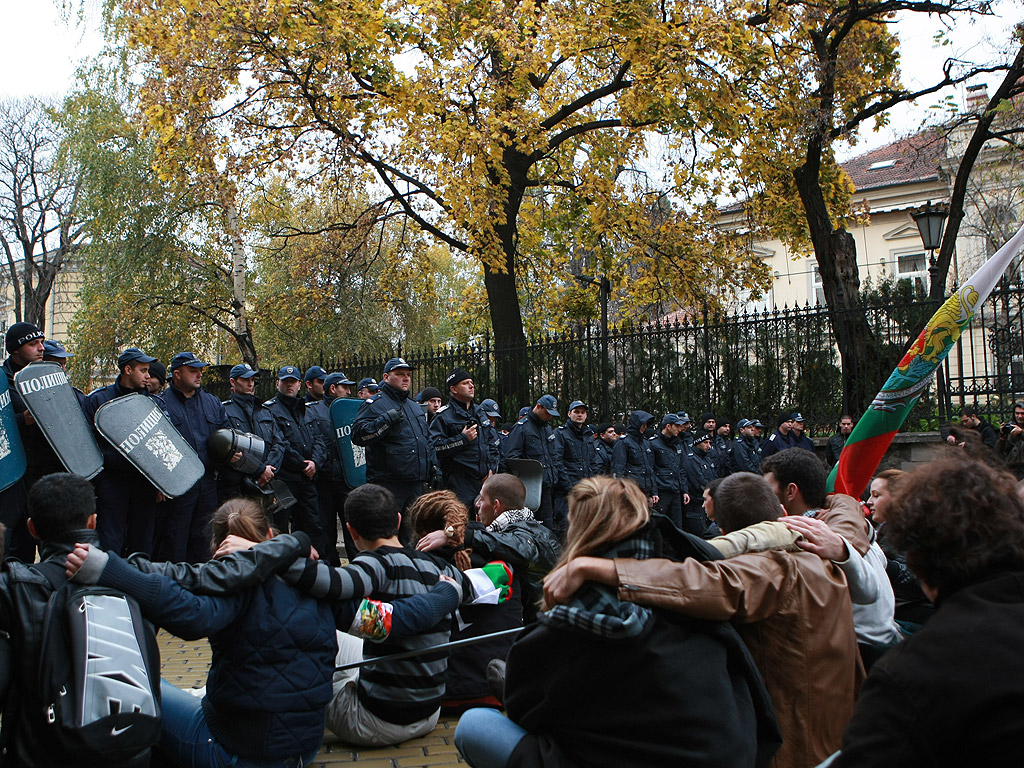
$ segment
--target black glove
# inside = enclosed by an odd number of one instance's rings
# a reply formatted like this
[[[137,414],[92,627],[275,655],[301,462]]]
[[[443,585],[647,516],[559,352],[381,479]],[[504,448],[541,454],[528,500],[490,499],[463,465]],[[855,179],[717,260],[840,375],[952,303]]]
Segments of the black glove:
[[[403,410],[395,408],[388,411],[383,414],[383,418],[388,426],[393,426],[401,422],[404,418]]]

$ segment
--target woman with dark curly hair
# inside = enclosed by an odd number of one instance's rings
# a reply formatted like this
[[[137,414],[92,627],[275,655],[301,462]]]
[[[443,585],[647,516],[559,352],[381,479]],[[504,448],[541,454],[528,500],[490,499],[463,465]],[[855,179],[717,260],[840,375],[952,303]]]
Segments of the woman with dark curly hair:
[[[925,593],[937,605],[937,614],[920,630],[874,665],[843,738],[843,751],[831,766],[989,766],[1019,764],[1024,735],[1024,588],[1024,506],[1015,493],[1015,477],[983,462],[951,457],[923,466],[901,481],[888,513],[888,535],[893,546],[904,552]]]

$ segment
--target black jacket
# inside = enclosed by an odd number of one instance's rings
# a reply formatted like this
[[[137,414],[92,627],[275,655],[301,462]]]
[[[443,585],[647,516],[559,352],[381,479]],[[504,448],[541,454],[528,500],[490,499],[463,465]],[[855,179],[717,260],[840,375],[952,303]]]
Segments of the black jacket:
[[[669,493],[681,495],[688,492],[685,476],[682,467],[682,460],[684,456],[683,448],[678,436],[671,438],[660,432],[649,440],[653,453],[655,472],[655,481],[658,494]]]
[[[44,717],[44,708],[38,689],[38,657],[47,605],[54,588],[46,578],[22,565],[17,578],[23,583],[15,586],[12,572],[0,574],[0,630],[10,633],[15,668],[4,714],[4,739],[8,752],[5,764],[22,768],[87,765],[80,754],[66,754],[56,751],[60,748],[50,735]],[[49,541],[40,545],[40,560],[62,565],[77,541],[99,547],[99,540],[94,530],[73,531],[58,541]],[[148,765],[149,757],[146,753],[136,764],[140,766]],[[109,763],[95,763],[96,768]]]
[[[97,389],[86,396],[86,415],[90,424],[94,424],[95,413],[100,406],[117,398],[135,393],[148,397],[153,397],[146,389],[126,389],[121,386],[118,378],[111,384]],[[116,449],[108,440],[97,433],[96,440],[103,457],[103,472],[122,472],[138,474],[138,470],[123,456]],[[153,399],[165,410],[164,402],[155,398]]]
[[[710,449],[705,453],[701,454],[700,449],[694,448],[692,452],[687,454],[684,459],[684,469],[690,496],[690,504],[685,508],[688,515],[702,514],[702,492],[717,476],[717,470]]]
[[[735,471],[740,472],[748,472],[761,475],[762,448],[755,437],[740,436],[734,443],[732,453]]]
[[[472,403],[467,406],[453,398],[438,410],[429,424],[428,433],[445,478],[459,474],[482,480],[491,472],[498,473],[501,455],[500,440],[489,419],[478,404]],[[478,428],[477,438],[471,442],[462,434],[464,427],[475,423]]]
[[[218,467],[214,467],[208,455],[207,443],[210,436],[215,430],[231,428],[221,401],[212,394],[200,388],[191,397],[187,397],[172,385],[162,394],[162,401],[170,421],[186,440],[197,452],[209,475]]]
[[[281,469],[285,451],[284,439],[272,413],[251,395],[233,394],[223,404],[226,415],[232,427],[240,431],[253,434],[263,439],[267,446],[265,464],[274,467],[276,471]],[[240,482],[241,474],[229,467],[221,469],[222,475],[237,476]]]
[[[646,496],[656,495],[653,449],[640,431],[641,426],[649,422],[654,417],[649,413],[637,410],[631,414],[627,434],[615,442],[612,466],[614,476],[632,479],[639,486]]]
[[[328,479],[342,482],[345,478],[342,465],[342,461],[330,415],[330,406],[335,398],[326,394],[323,399],[314,401],[306,400],[306,412],[307,418],[314,426],[323,442],[326,457],[322,467],[318,465],[317,480]]]
[[[837,433],[829,438],[826,448],[826,463],[829,468],[833,467],[838,462],[840,454],[846,443],[848,437],[841,433]]]
[[[610,445],[603,440],[599,438],[593,441],[594,456],[593,461],[593,465],[594,475],[612,475],[612,470],[613,454],[614,444]]]
[[[352,443],[366,448],[367,482],[427,482],[438,471],[436,454],[429,440],[427,422],[422,407],[406,394],[383,381],[379,392],[362,403],[353,422]]]
[[[595,474],[595,458],[593,430],[587,425],[578,426],[571,420],[554,431],[554,451],[560,471],[557,491],[562,494],[567,494],[577,482]]]
[[[554,447],[554,433],[549,423],[543,421],[531,410],[527,415],[518,421],[510,432],[506,445],[506,459],[533,459],[539,461],[544,469],[543,485],[552,489],[556,486],[561,472]]]
[[[724,437],[716,433],[713,437],[710,450],[718,472],[718,476],[723,478],[736,471],[732,452],[735,441]]]
[[[303,400],[279,393],[263,404],[273,416],[284,440],[284,452],[282,464],[279,468],[278,477],[287,482],[305,482],[309,480],[303,473],[305,461],[312,460],[319,471],[326,461],[326,448],[318,429],[307,414],[307,406]]]
[[[1024,717],[1020,717],[1024,700],[1024,666],[1020,651],[1024,638],[1024,571],[998,573],[967,586],[943,598],[936,613],[923,628],[892,649],[874,665],[858,699],[854,713],[844,733],[841,756],[833,763],[833,768],[884,766],[955,768],[968,765],[987,766],[1020,765],[1020,749],[1024,739]]]

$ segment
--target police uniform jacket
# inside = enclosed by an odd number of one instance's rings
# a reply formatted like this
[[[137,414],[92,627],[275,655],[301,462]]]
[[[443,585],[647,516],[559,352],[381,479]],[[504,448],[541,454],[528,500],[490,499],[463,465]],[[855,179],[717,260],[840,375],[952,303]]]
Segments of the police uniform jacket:
[[[134,393],[141,394],[146,397],[153,397],[145,388],[137,389],[129,389],[122,387],[118,378],[111,384],[97,389],[86,396],[86,403],[85,412],[90,423],[94,425],[94,416],[100,406],[117,398]],[[125,457],[121,455],[107,439],[97,434],[97,444],[102,454],[104,471],[137,473],[138,471]],[[162,401],[154,398],[162,410],[166,410]]]
[[[613,446],[599,438],[593,441],[593,465],[594,475],[612,475]]]
[[[735,470],[739,472],[747,472],[761,474],[762,449],[756,438],[752,436],[750,437],[742,436],[734,442],[732,454]]]
[[[799,447],[814,453],[814,444],[812,440],[805,435],[797,436],[795,432],[791,435],[792,439],[793,447]]]
[[[652,449],[655,469],[655,482],[658,495],[669,493],[681,495],[688,492],[685,474],[682,466],[682,462],[685,455],[681,443],[677,437],[669,437],[660,431],[648,441]]]
[[[283,461],[278,473],[279,477],[286,482],[306,482],[310,480],[303,473],[305,461],[313,461],[319,471],[326,460],[326,448],[318,429],[307,413],[307,406],[303,400],[279,393],[263,404],[273,416],[282,435],[285,447]]]
[[[498,472],[500,459],[500,439],[487,416],[478,404],[471,403],[467,406],[452,397],[448,403],[437,411],[429,424],[428,433],[445,478],[457,473],[477,479],[485,478],[489,472]],[[478,428],[477,439],[469,441],[463,433],[463,429],[469,424],[476,424]]]
[[[557,484],[560,474],[554,449],[554,433],[549,424],[541,419],[532,410],[515,424],[509,435],[506,445],[506,459],[534,459],[541,463],[544,470],[543,485],[552,488]]]
[[[323,466],[318,465],[318,479],[344,480],[342,462],[330,414],[330,403],[337,398],[326,395],[322,400],[311,401],[307,398],[305,402],[307,416],[315,426],[323,441],[326,453],[326,459]]]
[[[718,471],[718,476],[723,478],[727,476],[735,470],[734,462],[732,454],[732,449],[734,441],[726,438],[716,433],[713,437],[710,450]]]
[[[267,454],[265,458],[265,466],[275,467],[275,472],[281,469],[285,451],[284,438],[271,412],[252,395],[242,394],[232,394],[231,398],[222,403],[231,426],[237,430],[255,435],[263,439],[267,447]]]
[[[762,453],[763,457],[767,457],[781,451],[796,446],[794,441],[795,435],[791,430],[788,435],[784,435],[778,428],[761,444]]]
[[[613,453],[613,476],[629,478],[636,482],[646,496],[656,495],[653,451],[648,440],[644,439],[640,429],[643,424],[647,423],[653,418],[652,414],[642,411],[634,411],[631,415],[626,435],[616,441]]]
[[[172,383],[163,394],[154,399],[161,399],[164,405],[166,414],[174,426],[196,451],[207,470],[208,475],[215,469],[208,455],[207,444],[210,434],[219,429],[229,429],[231,425],[221,402],[216,396],[200,388],[195,391],[192,397],[187,397],[179,390]]]
[[[358,411],[352,427],[352,443],[366,448],[367,482],[427,482],[436,470],[437,464],[436,452],[430,442],[426,417],[421,406],[404,392],[383,381],[378,393],[364,401]]]
[[[594,475],[595,453],[593,435],[593,430],[587,425],[578,425],[570,421],[555,430],[554,451],[557,457],[560,468],[558,487],[560,493],[566,494],[581,480]]]
[[[702,454],[699,449],[695,448],[686,455],[684,461],[684,469],[691,500],[688,510],[701,507],[702,501],[701,495],[703,491],[717,476],[717,470],[709,449],[706,453]]]

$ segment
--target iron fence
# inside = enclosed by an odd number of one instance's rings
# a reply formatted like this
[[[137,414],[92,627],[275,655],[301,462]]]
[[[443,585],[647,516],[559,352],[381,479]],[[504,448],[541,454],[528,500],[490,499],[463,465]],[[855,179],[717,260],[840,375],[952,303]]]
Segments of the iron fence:
[[[556,395],[563,410],[576,398],[589,404],[592,422],[621,420],[637,407],[658,414],[686,409],[696,421],[705,410],[739,419],[756,417],[773,426],[777,414],[791,409],[804,413],[811,435],[831,434],[842,409],[842,379],[839,356],[826,307],[808,306],[718,315],[703,312],[679,322],[613,326],[607,333],[607,356],[602,355],[602,330],[593,324],[530,339],[525,348],[499,349],[487,335],[475,343],[414,350],[397,347],[387,356],[371,357],[357,354],[305,361],[333,371],[343,371],[354,381],[366,377],[379,378],[388,357],[403,356],[413,367],[413,392],[432,385],[444,391],[443,382],[452,368],[463,367],[474,375],[478,401],[490,396],[498,400],[504,420],[514,421],[521,406],[533,404],[542,392]],[[941,370],[941,394],[933,381],[908,419],[905,429],[934,429],[966,404],[975,404],[995,422],[1009,418],[1014,400],[1024,393],[1024,288],[1006,285],[993,292]],[[936,303],[926,301],[897,303],[869,303],[863,308],[884,370],[890,371],[934,311]],[[519,391],[500,397],[499,371],[507,371],[510,358],[521,368]],[[264,376],[260,392],[272,392],[273,376]]]

